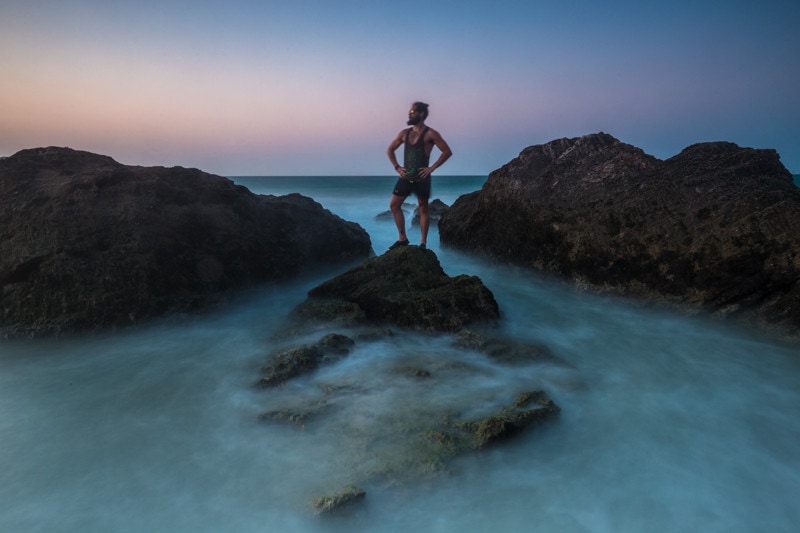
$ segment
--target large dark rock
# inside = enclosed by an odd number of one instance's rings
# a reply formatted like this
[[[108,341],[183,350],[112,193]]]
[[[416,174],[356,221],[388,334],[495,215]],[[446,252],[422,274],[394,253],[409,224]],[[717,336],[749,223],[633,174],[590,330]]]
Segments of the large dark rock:
[[[405,246],[387,252],[382,255],[368,259],[362,264],[310,290],[309,299],[294,310],[293,315],[308,320],[329,320],[339,311],[369,324],[390,324],[406,328],[428,331],[460,331],[466,324],[499,319],[499,309],[493,295],[477,277],[464,275],[449,277],[443,270],[434,252],[413,246]]]
[[[800,330],[800,192],[775,151],[744,148],[725,142],[697,144],[689,147],[673,158],[661,161],[609,135],[601,133],[528,147],[515,159],[492,173],[482,190],[459,198],[439,222],[441,242],[540,270],[549,271],[596,287],[703,307],[721,315],[754,315],[762,322]]]
[[[196,309],[232,289],[255,283],[286,279],[317,265],[351,261],[371,254],[370,236],[358,225],[338,218],[310,199],[296,194],[280,197],[257,195],[225,178],[194,169],[126,166],[104,156],[63,148],[27,149],[0,161],[0,326],[8,333],[38,334],[121,326],[173,311]]]

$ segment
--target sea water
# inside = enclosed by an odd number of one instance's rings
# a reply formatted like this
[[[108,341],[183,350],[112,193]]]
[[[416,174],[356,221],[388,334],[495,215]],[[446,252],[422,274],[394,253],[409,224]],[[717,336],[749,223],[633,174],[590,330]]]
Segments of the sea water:
[[[502,315],[496,334],[549,347],[554,358],[523,367],[505,367],[477,354],[454,349],[450,335],[427,337],[404,333],[358,345],[347,358],[277,389],[253,388],[270,353],[292,343],[279,335],[287,310],[303,300],[308,289],[341,271],[335,268],[277,287],[267,285],[242,296],[227,308],[186,320],[164,320],[138,330],[75,338],[1,341],[0,359],[0,531],[300,531],[440,532],[501,531],[584,532],[694,531],[715,532],[795,531],[800,519],[800,347],[763,333],[708,319],[655,310],[639,302],[582,292],[544,275],[486,261],[440,245],[435,226],[428,241],[448,275],[478,275],[496,296]],[[518,391],[542,389],[563,409],[559,417],[503,444],[452,460],[443,474],[389,485],[370,481],[367,474],[376,461],[402,463],[407,444],[391,431],[398,420],[443,409],[465,410],[505,403]],[[382,253],[397,237],[393,222],[386,216],[393,177],[314,178],[233,178],[236,182],[264,195],[300,192],[368,230],[376,253]],[[323,384],[337,383],[347,390],[331,413],[303,427],[265,423],[257,415],[300,398],[315,401]],[[351,483],[363,484],[367,499],[349,514],[327,518],[314,516],[309,502]],[[486,177],[435,177],[433,195],[449,205],[460,195],[480,188]],[[408,364],[431,368],[433,381],[423,385],[394,371]],[[436,378],[457,363],[472,370],[452,382]],[[418,243],[418,229],[409,227],[409,239]]]

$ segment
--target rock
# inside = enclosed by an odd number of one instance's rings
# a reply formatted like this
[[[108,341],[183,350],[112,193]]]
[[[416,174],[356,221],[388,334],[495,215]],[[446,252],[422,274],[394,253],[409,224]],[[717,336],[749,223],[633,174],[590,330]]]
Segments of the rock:
[[[364,310],[355,303],[337,300],[308,300],[292,310],[289,317],[293,322],[300,325],[300,329],[307,327],[310,322],[320,322],[329,326],[352,327],[367,323]],[[288,329],[284,333],[291,333],[294,329]]]
[[[27,149],[0,161],[0,325],[7,334],[38,334],[111,328],[174,312],[194,310],[218,300],[232,290],[252,284],[287,279],[306,270],[367,257],[371,251],[369,235],[359,226],[333,215],[311,199],[295,194],[280,197],[257,195],[223,177],[208,174],[195,169],[127,166],[101,155],[64,148]]]
[[[551,351],[545,346],[541,344],[530,344],[517,341],[490,337],[471,330],[462,330],[458,335],[455,342],[456,346],[481,352],[499,363],[515,366],[529,364],[544,358],[553,359]]]
[[[312,346],[305,345],[273,354],[268,363],[263,369],[264,376],[257,382],[260,387],[269,387],[283,384],[290,379],[314,371],[322,364],[336,361],[348,353],[355,342],[348,337],[337,334],[330,334],[325,336]]]
[[[334,495],[330,496],[321,497],[315,500],[312,504],[315,514],[328,514],[338,512],[347,507],[351,506],[356,503],[363,501],[366,495],[366,491],[354,486],[347,486]]]
[[[344,335],[336,334],[328,334],[321,338],[317,345],[324,353],[328,354],[347,355],[355,344],[354,340]]]
[[[303,405],[268,411],[259,415],[258,419],[262,421],[268,421],[286,423],[302,427],[310,420],[319,416],[330,410],[330,405],[324,401],[316,401],[314,402],[308,402]]]
[[[429,217],[431,226],[437,225],[442,216],[450,207],[439,199],[435,199],[429,203]],[[412,221],[412,226],[418,226],[420,218],[418,207],[414,209]]]
[[[394,356],[368,370],[340,369],[327,376],[312,376],[299,387],[270,388],[264,391],[269,407],[258,418],[263,421],[295,425],[309,431],[309,435],[322,436],[340,448],[342,460],[348,465],[348,479],[356,483],[378,483],[385,486],[412,483],[441,476],[450,469],[449,463],[455,456],[483,449],[527,430],[537,424],[559,414],[559,409],[540,389],[520,393],[513,397],[505,387],[486,395],[465,384],[492,375],[473,366],[444,358],[436,347],[427,352],[421,344],[403,358]],[[386,393],[386,383],[398,384],[402,393]],[[428,396],[437,388],[443,390],[445,395]],[[532,368],[525,368],[518,373],[532,375]],[[332,344],[319,341],[314,347]],[[429,401],[437,397],[444,401]],[[300,364],[305,369],[314,367]]]
[[[506,439],[519,433],[530,426],[559,414],[561,410],[541,391],[533,391],[519,394],[512,406],[502,409],[498,414],[481,419],[460,424],[459,428],[469,433],[472,438],[472,447],[477,448],[482,448],[487,445]],[[532,404],[536,406],[532,408],[527,408]]]
[[[434,252],[430,250],[422,250],[415,246],[407,246],[391,250],[382,255],[368,259],[362,264],[310,290],[308,300],[299,306],[292,314],[309,319],[313,318],[313,308],[326,301],[335,308],[345,302],[356,304],[363,314],[365,321],[372,324],[393,324],[400,327],[429,331],[458,331],[468,324],[481,321],[492,321],[499,318],[499,309],[492,294],[477,277],[462,275],[450,277],[445,274]],[[326,320],[328,307],[322,306],[326,311],[319,319]],[[357,315],[350,308],[347,313]]]
[[[420,450],[438,461],[443,461],[449,457],[472,450],[484,448],[492,444],[500,442],[516,435],[527,429],[560,413],[560,408],[552,402],[542,390],[519,393],[512,405],[501,408],[493,414],[479,419],[462,422],[448,422],[423,432],[423,438],[428,445]],[[425,457],[421,457],[421,461],[429,461]]]
[[[381,221],[389,221],[393,222],[394,220],[393,214],[390,210],[386,210],[376,215],[375,219]],[[415,208],[415,204],[404,202],[401,207],[405,217],[412,214]]]
[[[441,219],[439,229],[442,243],[535,269],[553,272],[588,286],[710,310],[720,316],[754,316],[763,324],[778,325],[800,333],[800,192],[774,150],[756,150],[722,142],[693,145],[663,162],[602,132],[525,148],[517,158],[492,173],[482,190],[460,197]]]

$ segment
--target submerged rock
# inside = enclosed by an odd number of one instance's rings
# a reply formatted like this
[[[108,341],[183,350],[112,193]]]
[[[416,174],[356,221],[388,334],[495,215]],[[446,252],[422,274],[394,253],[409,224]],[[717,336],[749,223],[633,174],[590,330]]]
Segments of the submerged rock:
[[[458,335],[455,342],[456,346],[481,352],[500,363],[511,365],[525,365],[544,358],[553,359],[552,352],[542,344],[535,344],[520,342],[515,340],[495,338],[470,330],[462,330]]]
[[[663,162],[609,135],[601,133],[528,147],[515,159],[492,173],[481,190],[459,198],[440,220],[439,231],[443,243],[540,270],[557,273],[589,286],[709,309],[719,315],[754,315],[764,324],[776,324],[800,333],[800,192],[774,150],[755,150],[724,142],[693,145]]]
[[[394,218],[393,214],[391,210],[386,210],[375,216],[375,220],[382,221],[393,222]],[[412,215],[415,209],[415,204],[408,202],[404,202],[401,206],[402,211],[406,217]]]
[[[311,420],[320,416],[330,409],[330,406],[325,400],[320,401],[308,402],[302,405],[293,406],[281,409],[276,409],[261,414],[257,417],[261,421],[267,421],[285,423],[301,427]]]
[[[330,334],[325,336],[316,343],[309,346],[305,345],[273,354],[270,358],[268,363],[263,369],[264,376],[257,382],[260,387],[269,387],[283,384],[290,379],[314,371],[322,364],[336,361],[348,353],[355,343],[352,339],[343,335],[335,334]]]
[[[364,500],[366,493],[364,490],[354,486],[348,486],[331,496],[326,496],[318,498],[312,502],[312,506],[316,514],[327,514],[340,512],[345,508]]]
[[[0,296],[0,325],[7,333],[28,335],[99,329],[128,325],[150,317],[196,309],[222,297],[227,292],[250,284],[287,279],[311,268],[363,258],[372,253],[369,235],[358,225],[338,218],[311,199],[295,194],[280,197],[257,195],[227,179],[194,169],[127,166],[101,155],[64,148],[41,148],[22,151],[0,161]]]
[[[458,428],[467,432],[470,436],[472,447],[479,448],[512,437],[530,426],[559,414],[561,410],[541,391],[522,392],[517,396],[513,405],[502,409],[499,413],[485,418],[459,424]]]
[[[466,451],[483,448],[510,438],[539,423],[558,415],[561,409],[551,401],[542,390],[519,393],[512,405],[500,408],[498,412],[482,418],[460,422],[447,421],[438,427],[428,429],[423,433],[424,439],[434,446],[426,451],[440,460]]]
[[[413,246],[405,246],[367,260],[362,264],[310,290],[308,300],[293,311],[294,316],[325,321],[331,318],[331,309],[345,309],[348,316],[363,318],[364,322],[372,324],[393,324],[400,327],[431,331],[456,331],[473,322],[492,321],[499,318],[499,309],[492,294],[477,277],[464,275],[450,277],[445,274],[434,252]],[[318,316],[314,310],[321,310]]]

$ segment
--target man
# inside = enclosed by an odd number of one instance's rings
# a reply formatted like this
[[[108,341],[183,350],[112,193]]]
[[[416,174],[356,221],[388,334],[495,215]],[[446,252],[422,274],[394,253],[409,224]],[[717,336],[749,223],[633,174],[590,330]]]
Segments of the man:
[[[419,209],[421,235],[420,248],[425,249],[429,225],[428,201],[431,189],[431,174],[445,162],[453,154],[448,145],[437,131],[425,125],[428,114],[428,104],[416,101],[410,110],[407,124],[412,127],[400,131],[387,150],[388,157],[399,176],[391,197],[390,206],[398,232],[398,239],[389,249],[410,244],[405,231],[405,218],[401,207],[405,200],[412,192],[417,196]],[[394,153],[401,144],[405,144],[403,166],[399,165]],[[434,145],[442,152],[433,165],[429,165],[430,156]]]

